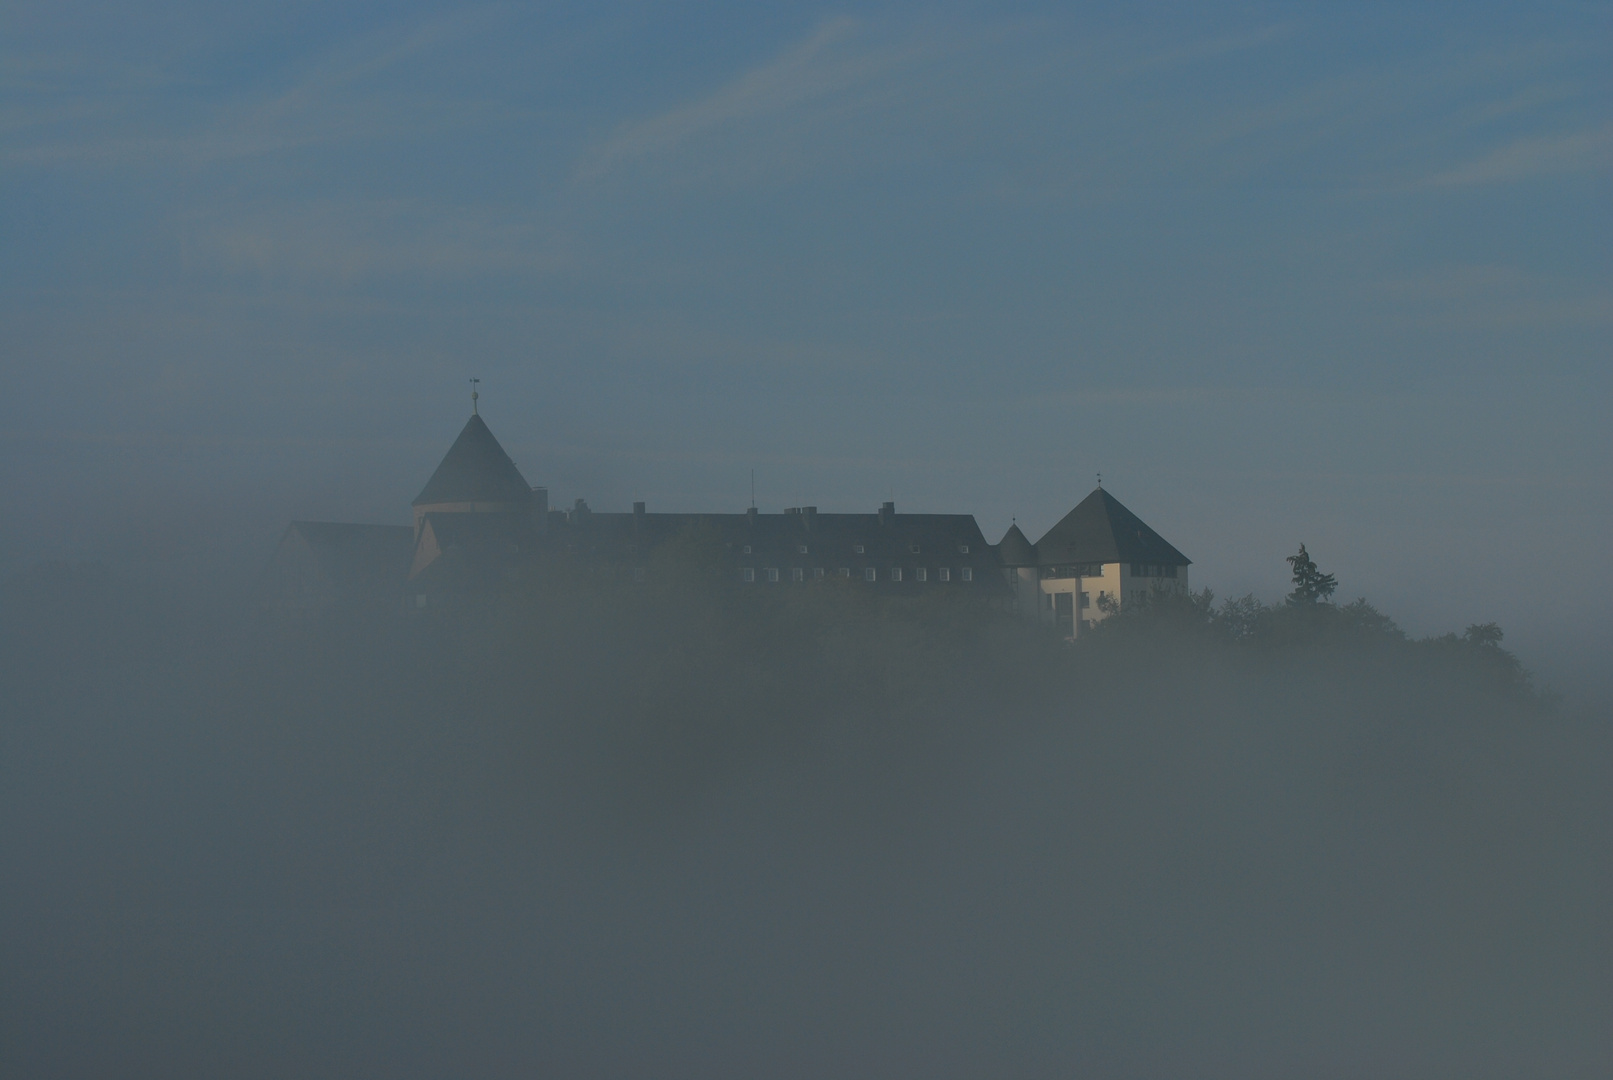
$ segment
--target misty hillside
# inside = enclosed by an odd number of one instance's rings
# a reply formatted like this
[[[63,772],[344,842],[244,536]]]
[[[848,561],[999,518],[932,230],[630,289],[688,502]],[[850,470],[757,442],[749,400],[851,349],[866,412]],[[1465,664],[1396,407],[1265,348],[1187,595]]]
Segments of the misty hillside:
[[[427,620],[348,614],[287,624],[185,607],[92,567],[56,565],[8,582],[3,603],[4,777],[0,1071],[17,1076],[1442,1076],[1601,1076],[1610,1060],[1608,728],[1543,699],[1488,629],[1412,642],[1366,604],[1295,609],[1198,598],[1114,617],[1075,647],[984,606],[883,599],[832,588],[777,603],[711,588],[696,565],[662,569],[649,589],[562,568],[524,580],[515,594]]]

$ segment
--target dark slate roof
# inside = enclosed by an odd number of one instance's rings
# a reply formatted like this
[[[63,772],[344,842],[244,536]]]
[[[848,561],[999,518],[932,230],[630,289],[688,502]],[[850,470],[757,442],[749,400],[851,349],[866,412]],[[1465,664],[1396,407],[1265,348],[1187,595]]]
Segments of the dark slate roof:
[[[413,501],[413,506],[466,502],[523,503],[529,499],[531,490],[517,468],[480,417],[473,414],[421,492]]]
[[[759,568],[821,567],[833,574],[840,567],[879,569],[881,582],[891,567],[972,567],[979,585],[999,580],[987,572],[1000,566],[994,549],[985,540],[972,514],[819,513],[814,510],[791,510],[777,514],[619,513],[592,511],[572,523],[557,527],[551,540],[608,558],[623,559],[633,552],[644,553],[690,529],[705,533],[723,545],[731,565]]]
[[[1036,550],[1016,524],[1012,524],[997,546],[999,558],[1003,565],[1010,568],[1038,566]]]
[[[1192,562],[1105,490],[1099,487],[1073,509],[1036,543],[1038,563],[1044,566],[1080,563],[1148,563],[1185,566]]]

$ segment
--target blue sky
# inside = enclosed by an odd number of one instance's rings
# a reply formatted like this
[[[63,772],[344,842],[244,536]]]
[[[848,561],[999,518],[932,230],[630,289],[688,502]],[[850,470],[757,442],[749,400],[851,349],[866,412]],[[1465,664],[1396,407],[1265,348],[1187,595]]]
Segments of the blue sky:
[[[14,561],[47,542],[94,546],[96,513],[244,499],[263,515],[396,521],[465,416],[467,376],[482,377],[484,413],[531,481],[600,508],[739,509],[755,468],[761,505],[974,511],[994,539],[1016,515],[1034,539],[1104,476],[1108,487],[1195,559],[1195,581],[1225,593],[1282,591],[1283,556],[1304,540],[1326,568],[1419,631],[1496,618],[1543,661],[1569,631],[1613,646],[1602,549],[1613,532],[1612,343],[1613,8],[1606,4],[957,5],[91,4],[9,4],[0,16],[0,481],[27,523],[0,547]]]

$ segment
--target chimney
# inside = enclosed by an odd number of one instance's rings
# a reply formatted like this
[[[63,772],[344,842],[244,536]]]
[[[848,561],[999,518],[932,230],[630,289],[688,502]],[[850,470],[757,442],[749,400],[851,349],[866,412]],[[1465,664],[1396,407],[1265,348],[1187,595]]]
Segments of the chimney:
[[[746,513],[748,524],[753,525],[756,523],[758,512],[757,507],[754,506],[747,508]]]
[[[817,511],[817,506],[806,506],[801,508],[803,519],[803,523],[808,531],[811,531],[815,522]]]
[[[895,505],[894,501],[888,501],[881,504],[878,516],[878,520],[881,527],[891,522],[895,515]]]

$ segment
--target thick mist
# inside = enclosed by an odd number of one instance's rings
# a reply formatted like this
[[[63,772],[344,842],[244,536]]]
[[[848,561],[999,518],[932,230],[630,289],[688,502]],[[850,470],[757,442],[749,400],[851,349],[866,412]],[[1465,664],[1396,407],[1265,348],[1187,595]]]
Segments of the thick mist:
[[[1364,614],[1237,636],[1192,608],[1127,619],[1074,648],[980,606],[885,601],[834,589],[758,600],[711,585],[695,552],[673,550],[640,586],[562,564],[527,576],[511,594],[424,619],[353,611],[287,623],[259,618],[241,592],[204,603],[137,569],[55,562],[9,578],[4,590],[0,947],[0,1073],[21,1076],[1197,1076],[1602,1076],[1612,1062],[1607,718],[1540,696],[1492,643],[1404,641]]]

